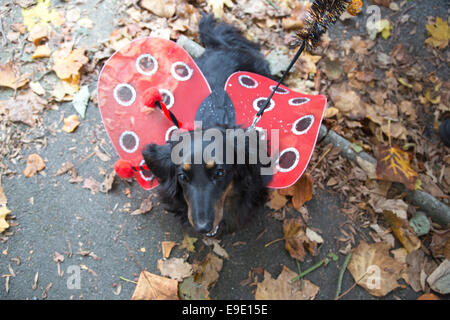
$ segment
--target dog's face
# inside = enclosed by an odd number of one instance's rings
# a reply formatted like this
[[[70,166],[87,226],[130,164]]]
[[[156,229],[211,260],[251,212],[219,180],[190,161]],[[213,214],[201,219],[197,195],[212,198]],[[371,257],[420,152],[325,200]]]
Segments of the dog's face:
[[[184,134],[192,136],[192,147],[183,150],[179,159],[174,162],[173,157],[180,154],[178,147],[180,143],[168,143],[162,146],[154,144],[147,146],[143,152],[144,159],[149,168],[159,180],[164,191],[168,195],[169,201],[180,200],[186,204],[188,221],[195,230],[208,236],[215,236],[220,228],[221,223],[224,217],[224,209],[227,199],[237,193],[241,194],[243,189],[253,192],[262,193],[258,188],[263,188],[271,180],[263,181],[256,165],[240,165],[224,163],[227,158],[227,146],[221,147],[222,153],[218,157],[215,152],[208,156],[208,147],[211,142],[205,141],[191,132]],[[234,139],[232,143],[234,158],[236,155]]]

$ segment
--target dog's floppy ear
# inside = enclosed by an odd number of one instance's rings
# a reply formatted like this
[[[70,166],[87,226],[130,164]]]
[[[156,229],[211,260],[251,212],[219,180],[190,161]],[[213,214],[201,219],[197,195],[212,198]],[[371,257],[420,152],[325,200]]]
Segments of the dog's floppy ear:
[[[144,149],[142,153],[145,161],[147,165],[150,170],[159,180],[164,181],[172,177],[175,173],[175,166],[171,160],[171,144],[160,145],[154,144],[148,144]]]

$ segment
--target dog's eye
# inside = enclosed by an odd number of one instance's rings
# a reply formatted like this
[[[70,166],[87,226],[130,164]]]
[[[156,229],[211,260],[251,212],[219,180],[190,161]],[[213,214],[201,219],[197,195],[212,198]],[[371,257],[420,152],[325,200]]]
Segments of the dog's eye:
[[[222,169],[217,169],[215,172],[215,176],[216,178],[220,178],[224,176],[225,175],[225,171]]]
[[[178,176],[179,180],[182,181],[186,181],[188,180],[187,176],[183,173],[180,173]]]

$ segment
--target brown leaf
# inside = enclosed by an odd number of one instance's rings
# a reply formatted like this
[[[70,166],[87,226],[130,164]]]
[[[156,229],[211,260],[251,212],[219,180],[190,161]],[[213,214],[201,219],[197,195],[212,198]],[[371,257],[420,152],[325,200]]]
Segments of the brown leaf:
[[[278,192],[282,195],[287,195],[292,196],[292,203],[295,209],[299,209],[308,201],[312,200],[312,195],[314,180],[308,173],[304,173],[300,179],[292,186],[288,188],[284,189],[280,189]]]
[[[167,257],[168,259],[173,248],[176,244],[176,242],[172,241],[164,241],[161,243],[162,249],[163,257],[167,259]]]
[[[427,293],[425,294],[424,294],[417,298],[417,300],[440,300],[435,294],[431,293]]]
[[[219,277],[219,273],[222,268],[223,264],[223,260],[218,257],[214,254],[210,252],[201,263],[198,267],[197,271],[194,278],[196,282],[206,288],[209,288],[215,284]]]
[[[167,276],[178,281],[182,281],[185,278],[191,276],[193,272],[192,265],[186,262],[180,258],[170,258],[172,259],[165,260],[159,259],[157,266],[162,276]]]
[[[448,230],[441,234],[436,234],[438,233],[433,234],[432,240],[430,245],[430,249],[432,253],[435,258],[445,258],[450,260],[450,230]]]
[[[79,117],[75,114],[65,118],[64,119],[64,124],[62,128],[63,131],[67,133],[71,133],[80,125]]]
[[[99,189],[100,192],[105,193],[109,192],[112,188],[116,175],[116,174],[115,170],[113,170],[108,174],[107,174],[104,181],[100,184]],[[146,205],[143,209],[146,210],[148,207],[149,206],[147,202]],[[151,201],[150,203],[150,207],[149,211],[151,208]]]
[[[141,0],[140,5],[154,14],[160,17],[168,18],[172,17],[175,13],[176,11],[176,4],[175,0]]]
[[[439,265],[427,279],[427,283],[430,285],[431,289],[443,295],[450,294],[450,260],[446,259]]]
[[[210,300],[209,294],[208,290],[194,281],[194,277],[189,277],[185,279],[184,280],[184,281],[179,284],[179,293],[180,299],[185,300]]]
[[[407,255],[405,260],[407,265],[407,269],[402,276],[415,292],[425,290],[424,285],[426,284],[422,280],[423,274],[426,277],[432,273],[437,267],[437,264],[427,256],[426,256],[422,250],[417,250],[412,252]]]
[[[58,77],[63,80],[67,81],[73,85],[78,86],[80,79],[80,68],[88,62],[88,58],[84,54],[84,49],[79,48],[77,49],[72,49],[71,45],[63,45],[60,49],[53,53],[52,57],[53,59],[53,69]]]
[[[279,193],[278,190],[273,190],[270,195],[270,198],[269,207],[274,210],[278,210],[284,207],[288,201],[288,199],[284,196]]]
[[[389,245],[383,242],[371,244],[361,241],[360,245],[356,248],[353,251],[351,259],[347,268],[352,275],[356,283],[364,288],[371,294],[378,297],[384,296],[396,288],[400,286],[397,281],[401,276],[406,265],[400,263],[390,256],[389,255]]]
[[[295,8],[292,10],[288,17],[282,19],[282,25],[284,29],[289,30],[293,30],[302,28],[304,26],[308,11],[311,6],[311,4],[307,2],[301,2],[297,4],[296,4]]]
[[[353,120],[362,120],[366,116],[366,112],[365,105],[358,94],[353,90],[349,88],[345,83],[341,85],[334,85],[330,87],[329,92],[330,97],[334,103],[333,107],[335,107],[349,118]]]
[[[153,194],[150,194],[147,198],[142,201],[140,208],[132,212],[131,215],[137,215],[144,214],[151,211],[153,206],[152,200],[153,196]]]
[[[384,210],[383,214],[390,226],[395,237],[399,240],[406,250],[410,253],[420,248],[421,246],[421,242],[410,225],[407,220],[399,218],[396,214],[388,210]]]
[[[95,193],[100,191],[100,182],[97,181],[91,177],[84,179],[84,182],[82,188],[90,189],[91,190],[91,194],[95,194]]]
[[[305,249],[313,255],[317,255],[317,243],[309,239],[306,234],[306,227],[300,218],[296,218],[292,219],[285,219],[283,223],[283,231],[285,242],[285,246],[286,250],[290,253],[291,257],[300,261],[303,261],[306,254]]]
[[[25,94],[20,95],[15,98],[13,97],[7,100],[0,101],[0,113],[6,113],[2,109],[6,111],[8,120],[14,122],[21,122],[29,126],[34,126],[39,118],[37,114],[41,113],[48,102],[31,91],[30,91]]]
[[[388,145],[377,145],[377,164],[376,169],[377,179],[382,180],[395,182],[399,182],[405,185],[405,187],[414,191],[418,175],[410,166],[410,161],[409,154],[397,146],[391,147]]]
[[[270,273],[264,270],[264,281],[257,284],[257,288],[255,294],[255,300],[313,300],[319,291],[319,287],[315,285],[310,281],[305,279],[291,283],[290,280],[298,275],[289,269],[285,265],[277,279],[273,279]]]
[[[139,278],[138,283],[134,292],[132,296],[131,300],[178,300],[178,281],[153,274],[147,271],[142,271]]]
[[[8,87],[13,89],[16,90],[29,82],[29,74],[25,74],[20,76],[16,76],[16,74],[14,71],[14,64],[11,60],[9,63],[0,65],[0,87]]]
[[[57,170],[56,175],[57,176],[63,175],[64,174],[74,169],[74,165],[70,162],[64,162],[61,167],[61,168]]]
[[[44,160],[37,154],[32,154],[27,158],[27,162],[26,167],[24,170],[24,176],[28,178],[43,170],[46,166]]]

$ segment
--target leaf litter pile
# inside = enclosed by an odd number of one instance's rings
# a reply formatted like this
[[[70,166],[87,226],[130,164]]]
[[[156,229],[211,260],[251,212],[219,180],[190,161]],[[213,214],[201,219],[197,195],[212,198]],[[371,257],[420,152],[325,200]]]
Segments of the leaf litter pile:
[[[358,157],[356,162],[346,161],[338,147],[319,143],[306,173],[293,187],[272,192],[267,205],[273,218],[281,221],[283,237],[266,244],[284,241],[286,250],[295,261],[303,262],[307,255],[320,257],[320,261],[305,271],[294,272],[285,266],[276,278],[263,268],[252,269],[240,285],[254,287],[255,299],[314,299],[321,288],[303,277],[317,269],[337,261],[340,268],[336,298],[340,298],[352,289],[341,292],[342,276],[348,269],[355,283],[378,298],[408,285],[415,291],[425,293],[422,299],[434,299],[450,292],[450,229],[435,222],[405,200],[405,194],[396,187],[398,182],[408,190],[423,190],[448,205],[450,185],[450,151],[440,142],[437,132],[439,125],[450,113],[448,71],[450,33],[446,16],[427,17],[423,24],[416,23],[410,12],[417,10],[415,1],[372,0],[367,3],[356,19],[345,12],[331,34],[326,33],[315,52],[304,53],[286,81],[286,85],[299,92],[326,95],[329,100],[323,124],[351,142],[354,153],[368,152],[377,159],[376,165]],[[6,192],[1,185],[1,179],[51,174],[58,176],[67,175],[67,181],[91,193],[108,193],[116,182],[114,170],[100,168],[104,181],[79,176],[76,167],[93,156],[107,163],[114,157],[103,148],[108,142],[97,137],[104,129],[96,123],[91,140],[93,147],[81,161],[59,163],[54,159],[43,159],[38,153],[47,146],[47,135],[74,135],[84,125],[88,103],[96,104],[95,84],[101,67],[114,51],[138,37],[155,36],[176,40],[183,35],[199,43],[198,26],[202,11],[209,12],[244,31],[246,37],[261,44],[274,76],[281,76],[294,52],[287,44],[293,43],[295,32],[302,28],[310,3],[296,0],[159,0],[123,1],[116,12],[124,12],[110,36],[88,48],[83,47],[83,38],[92,32],[96,20],[78,7],[84,0],[54,7],[50,0],[18,1],[0,6],[1,17],[11,12],[14,6],[20,6],[20,18],[7,26],[1,20],[2,45],[13,48],[0,64],[0,87],[3,92],[0,104],[0,240],[5,243],[14,232],[15,216],[7,206]],[[138,278],[121,280],[137,284],[132,299],[209,299],[209,291],[219,280],[224,261],[232,259],[217,239],[200,240],[185,235],[183,242],[163,241],[161,247],[163,255],[156,265],[161,275],[152,274],[143,268]],[[349,222],[341,226],[335,254],[319,251],[324,241],[322,232],[310,224],[311,215],[305,204],[316,196],[319,189],[338,193],[344,202],[341,212]],[[49,125],[43,124],[47,109],[57,111],[64,102],[74,105],[71,114],[61,113],[60,120]],[[365,8],[372,3],[381,8],[382,20],[367,28]],[[129,203],[123,209],[133,216],[150,212],[154,206],[152,193],[135,211]],[[424,44],[416,49],[400,40],[405,36],[424,35]],[[10,278],[16,276],[10,264],[9,274],[3,274],[8,292]],[[211,249],[200,259],[195,252],[200,245]],[[169,258],[174,247],[185,253],[182,257]],[[81,251],[83,256],[98,257],[91,251]],[[32,147],[37,151],[31,155],[24,151]],[[54,260],[58,265],[64,261],[64,256]],[[120,294],[122,282],[116,288],[115,294]],[[41,296],[46,297],[51,282]],[[124,195],[131,197],[127,188]]]

